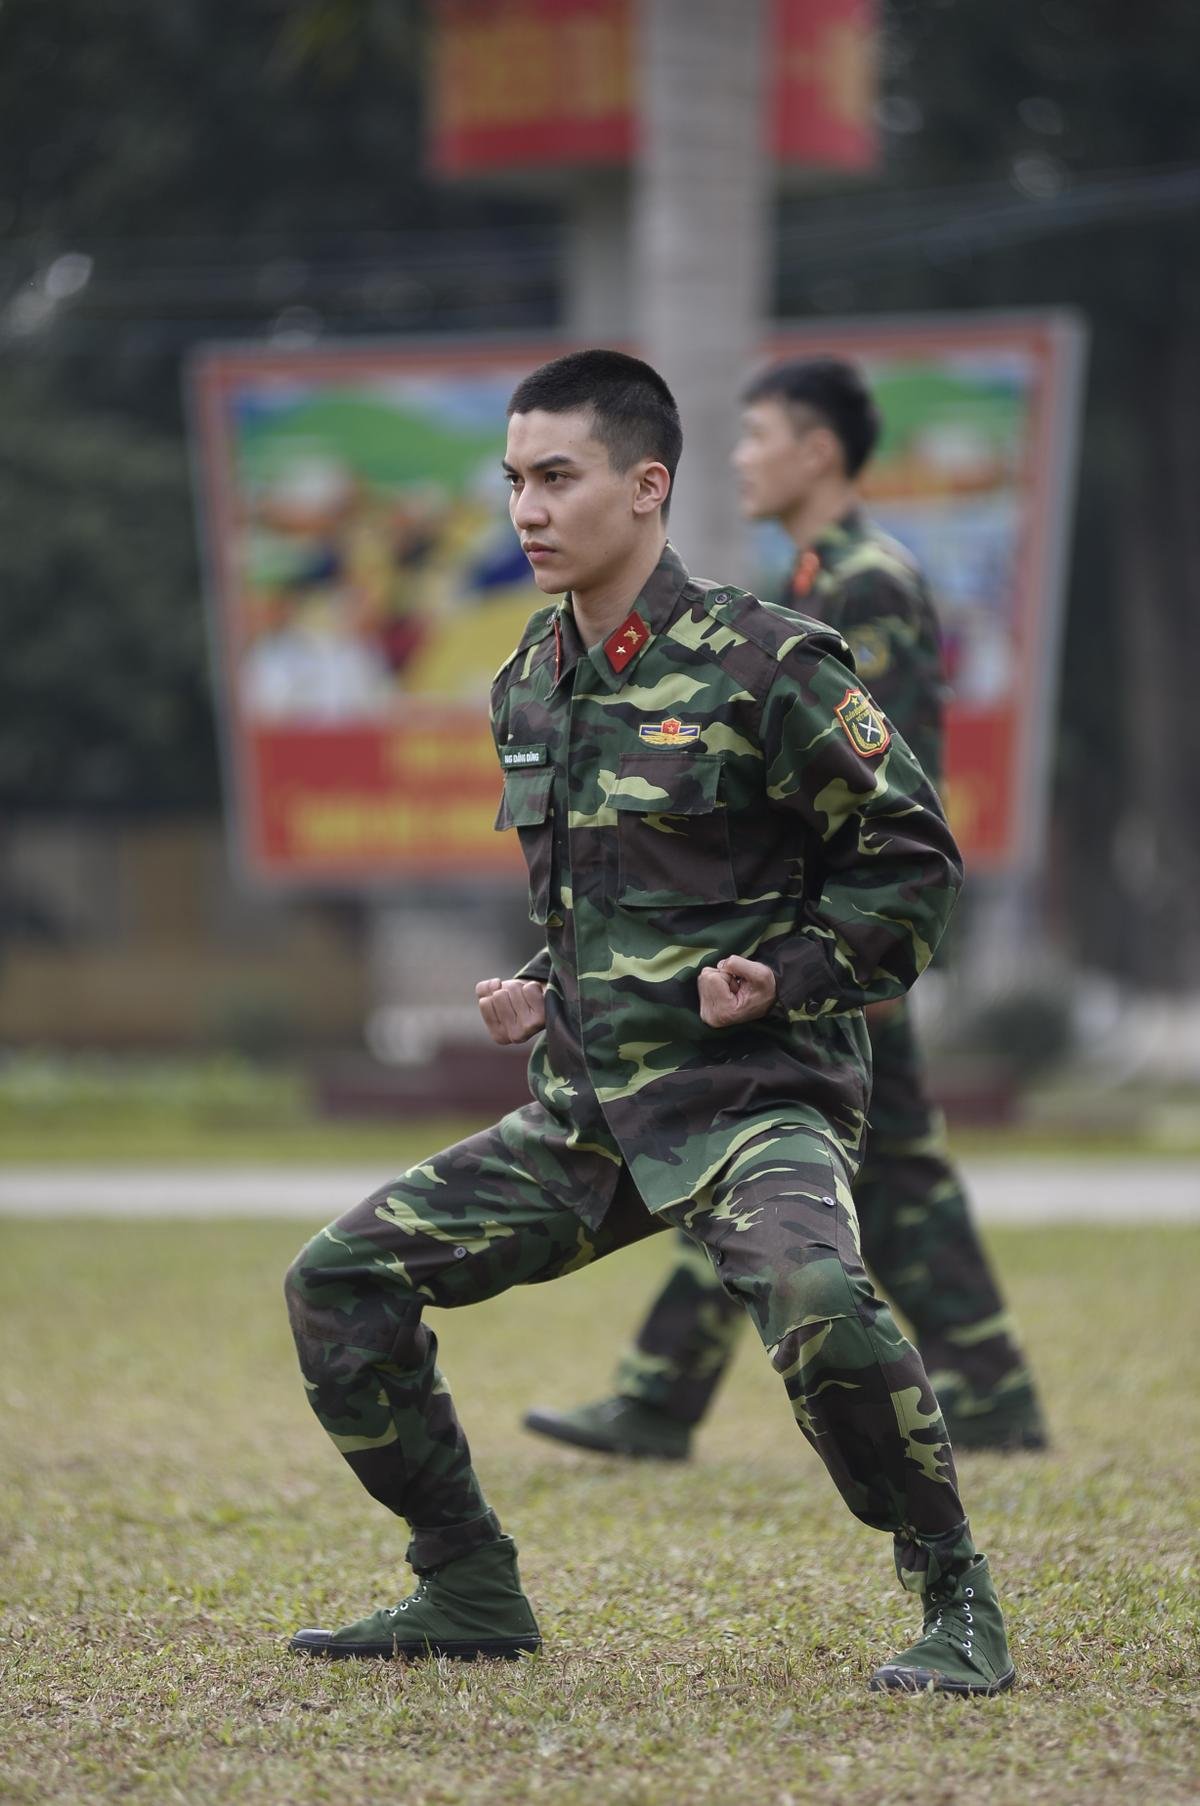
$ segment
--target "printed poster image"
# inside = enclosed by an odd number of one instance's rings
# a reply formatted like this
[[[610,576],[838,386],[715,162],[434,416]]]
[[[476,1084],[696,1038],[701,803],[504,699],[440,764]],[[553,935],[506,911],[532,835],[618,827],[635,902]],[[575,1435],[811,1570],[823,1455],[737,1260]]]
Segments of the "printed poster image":
[[[431,380],[415,372],[380,380],[285,384],[242,392],[234,402],[240,637],[237,708],[249,722],[325,724],[388,720],[405,700],[417,697],[486,702],[490,676],[519,638],[531,607],[529,569],[508,520],[496,432],[512,385],[502,376]]]
[[[442,345],[212,350],[196,359],[191,397],[203,478],[204,526],[234,839],[242,870],[261,883],[354,890],[407,877],[450,879],[510,877],[521,869],[512,836],[492,832],[501,779],[486,717],[490,681],[542,599],[508,520],[508,489],[501,470],[507,397],[525,372],[566,346]],[[779,333],[765,354],[793,356],[827,349],[861,361],[879,400],[886,430],[870,471],[867,505],[883,525],[917,554],[932,581],[945,633],[951,702],[948,804],[973,867],[1001,871],[1027,859],[1047,727],[1046,644],[1053,648],[1063,517],[1067,511],[1076,337],[1060,316],[1008,325],[982,317]],[[790,550],[782,534],[763,530],[754,542],[764,595],[777,595]]]

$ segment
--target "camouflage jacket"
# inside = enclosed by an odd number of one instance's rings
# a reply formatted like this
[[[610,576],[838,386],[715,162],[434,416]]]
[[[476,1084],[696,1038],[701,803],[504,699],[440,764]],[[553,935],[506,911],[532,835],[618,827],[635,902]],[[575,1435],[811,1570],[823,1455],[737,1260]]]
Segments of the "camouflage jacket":
[[[946,692],[938,621],[925,580],[910,553],[856,509],[821,534],[798,560],[781,599],[784,605],[816,618],[837,630],[850,645],[858,677],[912,749],[927,776],[936,786],[942,779],[943,712]]]
[[[651,1210],[696,1197],[744,1141],[782,1123],[806,1122],[853,1148],[862,1140],[869,1083],[869,1055],[861,1005],[903,994],[927,962],[948,918],[961,878],[961,862],[937,800],[912,754],[858,688],[845,642],[828,628],[738,590],[692,580],[669,545],[626,621],[605,641],[584,649],[568,601],[538,611],[493,685],[493,726],[505,782],[496,827],[518,830],[529,869],[531,918],[546,927],[546,947],[523,971],[546,982],[546,1023],[529,1060],[532,1092],[570,1148],[590,1149],[616,1171],[624,1160]],[[779,995],[770,1016],[737,1028],[710,1029],[698,1015],[697,971],[734,952],[772,965]]]

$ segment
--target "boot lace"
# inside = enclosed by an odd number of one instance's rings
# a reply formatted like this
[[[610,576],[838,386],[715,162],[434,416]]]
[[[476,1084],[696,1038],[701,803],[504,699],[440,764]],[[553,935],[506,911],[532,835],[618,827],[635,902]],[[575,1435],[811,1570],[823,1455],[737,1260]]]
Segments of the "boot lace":
[[[930,1589],[930,1603],[933,1612],[927,1611],[922,1635],[915,1648],[932,1641],[943,1641],[960,1648],[968,1661],[973,1661],[974,1623],[972,1604],[975,1589],[968,1585],[963,1588],[960,1597]]]
[[[422,1601],[426,1595],[427,1587],[427,1579],[421,1578],[412,1594],[393,1608],[389,1608],[387,1615],[391,1618],[396,1618],[399,1614],[407,1611],[410,1607]]]

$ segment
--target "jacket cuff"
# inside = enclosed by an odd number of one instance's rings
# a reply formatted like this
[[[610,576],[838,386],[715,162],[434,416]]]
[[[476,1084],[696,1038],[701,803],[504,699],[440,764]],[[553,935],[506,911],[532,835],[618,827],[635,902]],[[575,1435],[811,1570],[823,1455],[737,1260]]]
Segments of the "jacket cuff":
[[[513,975],[520,980],[527,980],[544,984],[548,983],[552,974],[551,960],[548,948],[543,947]]]
[[[769,954],[759,951],[756,957],[771,969],[776,978],[776,997],[766,1019],[789,1023],[793,1015],[810,1016],[816,1013],[814,1007],[832,1000],[836,995],[829,964],[822,946],[801,932]]]

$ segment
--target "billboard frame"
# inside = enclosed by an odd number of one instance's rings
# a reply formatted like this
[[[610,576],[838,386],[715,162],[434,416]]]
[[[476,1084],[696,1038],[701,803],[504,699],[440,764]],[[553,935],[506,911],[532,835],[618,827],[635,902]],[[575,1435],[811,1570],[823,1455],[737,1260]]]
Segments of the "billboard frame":
[[[310,378],[376,369],[382,356],[430,370],[486,368],[508,360],[532,366],[581,345],[577,333],[542,332],[323,340],[301,349],[242,339],[196,346],[185,363],[185,401],[222,778],[226,838],[234,871],[248,889],[267,895],[394,897],[399,889],[425,896],[461,895],[465,888],[507,891],[520,882],[519,871],[490,870],[467,877],[460,871],[353,870],[291,873],[268,869],[257,853],[263,830],[236,701],[232,550],[235,507],[221,407],[238,375],[301,369]],[[980,880],[1030,882],[1044,860],[1052,774],[1054,713],[1059,689],[1068,559],[1074,510],[1088,328],[1080,315],[1071,309],[1006,309],[975,312],[863,315],[850,319],[775,320],[763,326],[764,355],[774,358],[823,349],[850,355],[942,344],[950,337],[956,351],[988,346],[1002,335],[1038,350],[1047,387],[1038,399],[1036,440],[1029,451],[1034,467],[1024,492],[1034,498],[1019,556],[1020,591],[1041,597],[1034,631],[1024,634],[1017,682],[1027,697],[1027,717],[1017,745],[1014,781],[1015,841],[1012,858],[974,873]],[[444,701],[438,710],[469,707]]]

